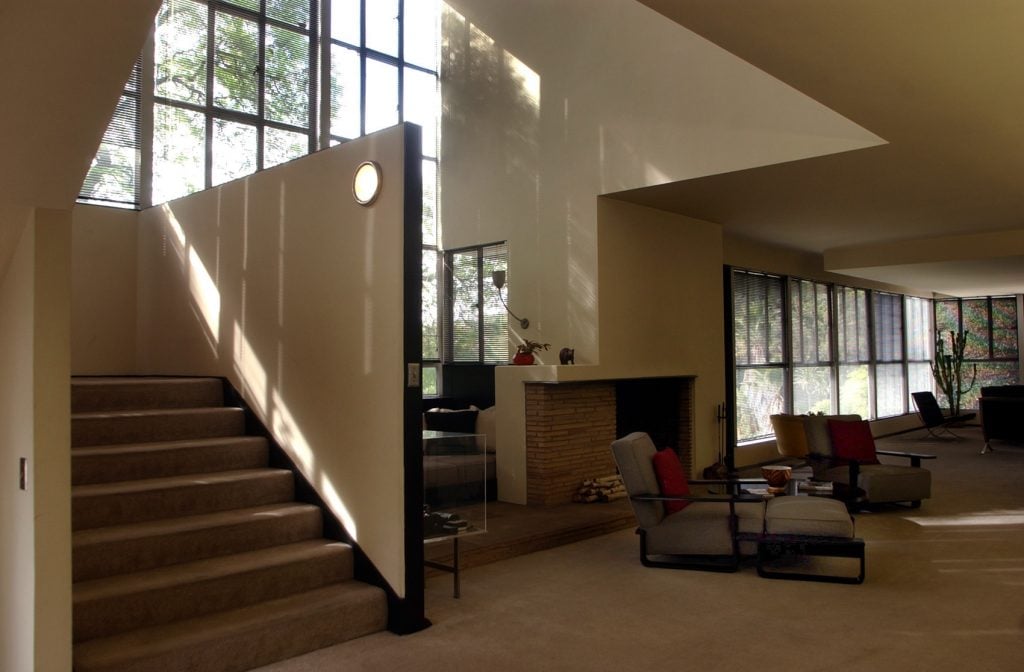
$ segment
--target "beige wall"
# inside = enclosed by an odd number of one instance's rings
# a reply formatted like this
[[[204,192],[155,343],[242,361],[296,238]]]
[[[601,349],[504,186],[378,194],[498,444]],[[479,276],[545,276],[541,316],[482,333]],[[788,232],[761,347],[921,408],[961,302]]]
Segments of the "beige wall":
[[[71,542],[70,385],[70,306],[71,212],[62,210],[37,210],[35,244],[35,342],[33,354],[34,380],[34,419],[35,475],[33,480],[35,508],[35,648],[36,670],[66,671],[71,665]]]
[[[228,376],[400,596],[404,595],[403,384],[403,128],[396,127],[141,213],[139,230],[138,351],[139,370],[157,374],[203,374]],[[365,158],[379,162],[384,172],[384,192],[371,208],[358,207],[350,192],[355,166]]]
[[[718,460],[719,430],[716,420],[716,407],[725,401],[724,330],[722,283],[722,233],[718,225],[609,199],[598,200],[599,278],[601,290],[601,365],[616,371],[629,371],[631,375],[668,373],[696,376],[694,401],[695,467],[702,468]]]
[[[1,224],[22,226],[22,234],[15,243],[7,270],[0,278],[0,368],[4,373],[4,385],[0,387],[0,449],[8,484],[0,492],[0,670],[66,671],[71,667],[71,624],[69,398],[68,380],[70,212],[4,207],[0,212]],[[29,478],[27,490],[18,490],[19,459],[28,458]]]
[[[4,487],[0,489],[0,622],[0,668],[7,670],[33,670],[35,575],[34,530],[34,500],[33,493],[17,490],[17,473],[20,457],[30,458],[30,467],[34,470],[34,423],[24,421],[32,417],[33,395],[34,227],[31,223],[33,212],[31,208],[2,210],[3,226],[10,227],[18,226],[21,234],[12,241],[6,273],[0,277],[0,313],[5,317],[0,323],[0,368],[3,372],[4,384],[0,386],[0,453],[7,476]]]
[[[128,374],[136,372],[137,275],[138,213],[134,211],[84,205],[77,205],[73,212],[72,239],[72,295],[71,316],[72,326],[71,363],[73,375],[104,374]]]

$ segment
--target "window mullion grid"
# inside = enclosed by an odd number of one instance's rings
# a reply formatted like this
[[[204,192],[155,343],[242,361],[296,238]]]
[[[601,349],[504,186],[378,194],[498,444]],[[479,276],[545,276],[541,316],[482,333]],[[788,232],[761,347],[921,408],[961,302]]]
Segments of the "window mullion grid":
[[[204,150],[205,154],[204,167],[204,188],[210,188],[212,184],[213,140],[214,129],[213,122],[214,104],[213,106],[214,90],[216,46],[215,42],[216,28],[216,3],[208,2],[206,90],[204,110],[204,123],[205,129]]]
[[[319,86],[317,74],[322,70],[321,63],[330,63],[321,59],[320,43],[329,43],[329,39],[324,39],[321,34],[319,4],[318,0],[310,0],[308,11],[309,20],[307,26],[308,54],[309,58],[308,107],[307,122],[308,154],[317,151],[320,136],[318,123],[319,117],[319,107],[318,102]],[[330,0],[326,0],[324,4],[331,5]],[[330,25],[328,21],[323,25]]]
[[[366,15],[366,8],[367,0],[361,0],[360,5],[360,43],[359,47],[360,65],[360,135],[366,135],[366,125],[367,93],[366,80],[367,66],[366,68],[367,54],[366,40],[367,36]]]
[[[988,356],[989,360],[995,360],[994,345],[994,306],[992,297],[990,295],[987,299],[988,335],[987,333],[988,339]]]
[[[140,83],[140,103],[139,128],[141,154],[140,177],[140,207],[145,208],[153,205],[153,182],[154,138],[155,38],[154,31],[150,31],[143,50],[143,58],[142,75]]]
[[[256,163],[257,170],[262,170],[264,166],[265,127],[263,123],[266,117],[266,86],[267,78],[266,55],[267,30],[266,7],[266,0],[261,0],[261,11],[257,20],[258,32],[257,63],[257,122],[256,126],[257,130]]]
[[[875,342],[876,326],[875,302],[876,296],[875,292],[863,291],[865,299],[867,328],[866,333],[868,340],[868,403],[869,417],[874,418],[878,417],[878,389],[878,374],[877,367],[878,349]]]
[[[901,313],[901,341],[902,355],[901,359],[903,379],[902,391],[903,411],[905,413],[909,412],[908,401],[910,393],[909,342],[909,337],[907,325],[909,306],[909,298],[904,295],[900,297]]]
[[[839,371],[838,336],[837,301],[838,293],[835,289],[835,285],[829,285],[827,289],[828,295],[827,301],[828,327],[830,331],[829,354],[830,358],[831,394],[830,406],[833,412],[839,412]]]
[[[782,335],[782,359],[781,363],[783,370],[783,407],[787,413],[793,413],[794,385],[793,381],[794,371],[792,349],[792,328],[787,328],[787,324],[792,325],[792,305],[790,293],[785,289],[791,285],[791,278],[784,277],[779,280],[781,295],[781,309],[782,317],[781,321]],[[802,333],[802,314],[800,320]],[[801,340],[801,349],[804,344]],[[802,300],[800,305],[802,311]]]
[[[332,24],[332,0],[323,0],[320,4],[320,22],[315,33],[319,68],[318,72],[320,83],[318,91],[319,98],[315,100],[316,117],[319,121],[318,132],[310,134],[315,139],[315,149],[325,149],[330,146],[331,136],[331,97],[333,93],[331,86],[331,47],[334,42],[333,37],[330,32]]]
[[[478,342],[478,361],[483,362],[485,358],[484,300],[483,277],[484,259],[483,249],[479,249],[476,254],[477,304]]]
[[[404,12],[404,0],[398,0],[398,63],[396,63],[398,89],[397,93],[398,115],[399,122],[405,121],[404,88],[405,70],[403,66],[405,60],[404,55],[404,31],[405,27]]]

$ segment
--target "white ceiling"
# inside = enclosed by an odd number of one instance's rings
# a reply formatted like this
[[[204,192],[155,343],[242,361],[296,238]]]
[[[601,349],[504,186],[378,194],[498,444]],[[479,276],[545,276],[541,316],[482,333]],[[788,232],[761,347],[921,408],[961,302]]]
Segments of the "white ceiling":
[[[615,197],[720,223],[728,233],[825,255],[827,270],[950,295],[1024,293],[1024,235],[1024,194],[1024,39],[1024,1],[1011,0],[639,0],[651,8],[726,49],[883,138],[888,144],[866,149],[622,192]],[[961,245],[963,235],[1010,232],[996,245]]]

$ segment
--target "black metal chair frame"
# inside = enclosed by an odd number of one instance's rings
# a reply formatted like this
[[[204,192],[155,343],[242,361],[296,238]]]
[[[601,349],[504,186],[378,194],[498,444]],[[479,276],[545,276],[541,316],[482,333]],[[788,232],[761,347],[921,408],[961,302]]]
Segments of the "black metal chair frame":
[[[727,480],[690,480],[691,485],[721,485],[734,492],[720,495],[682,495],[678,496],[648,495],[630,496],[634,501],[696,501],[727,502],[729,506],[729,520],[732,543],[732,554],[723,556],[672,555],[670,560],[655,560],[647,553],[646,532],[640,528],[635,531],[640,537],[640,558],[642,565],[647,567],[681,569],[721,572],[737,572],[741,565],[740,541],[753,541],[757,544],[756,564],[758,575],[765,578],[856,584],[863,583],[865,576],[865,545],[863,539],[784,534],[752,533],[739,533],[735,505],[739,502],[764,502],[764,496],[741,493],[741,486],[753,484],[767,484],[763,479],[731,479]],[[771,570],[770,561],[783,556],[822,556],[851,558],[859,561],[859,573],[854,577],[806,574]]]
[[[913,400],[928,436],[938,440],[945,440],[943,433],[948,434],[954,440],[959,441],[964,439],[950,429],[950,425],[964,422],[972,419],[977,415],[973,413],[962,413],[955,416],[946,416],[942,411],[933,393],[928,391],[912,392]]]

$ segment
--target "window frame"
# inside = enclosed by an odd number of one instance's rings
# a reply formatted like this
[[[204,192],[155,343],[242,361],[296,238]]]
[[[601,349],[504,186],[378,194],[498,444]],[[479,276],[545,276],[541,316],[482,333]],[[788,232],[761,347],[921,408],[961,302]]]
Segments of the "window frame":
[[[255,154],[251,157],[252,173],[270,167],[267,163],[268,130],[306,135],[305,151],[293,159],[352,138],[331,133],[331,47],[339,46],[359,55],[359,136],[367,129],[366,65],[368,61],[395,67],[396,122],[408,121],[405,81],[413,72],[433,77],[436,93],[439,89],[439,39],[441,2],[434,3],[423,13],[408,0],[396,0],[396,53],[390,54],[367,46],[367,8],[374,0],[353,0],[359,12],[358,42],[341,40],[332,35],[332,0],[300,0],[303,7],[309,7],[305,24],[289,22],[268,13],[267,0],[236,4],[230,0],[175,0],[194,4],[197,14],[205,17],[203,104],[157,94],[154,79],[156,68],[156,39],[152,33],[140,56],[141,78],[135,89],[128,80],[121,95],[137,98],[135,121],[140,144],[134,175],[134,194],[124,200],[106,199],[81,191],[78,202],[139,209],[154,205],[155,121],[157,109],[177,110],[202,115],[202,174],[197,174],[188,187],[165,192],[166,198],[176,198],[214,186],[216,128],[219,123],[243,124],[256,130]],[[218,14],[254,22],[258,39],[256,58],[257,103],[255,112],[246,112],[215,105],[215,53]],[[304,36],[308,55],[306,96],[308,105],[303,126],[271,118],[268,103],[267,34],[281,29]],[[437,166],[439,158],[439,98],[421,122],[434,125],[424,133],[424,174],[433,174],[432,189],[424,195],[431,200],[429,211],[437,223]],[[433,44],[413,51],[416,61],[406,61],[407,13],[420,25],[424,16],[433,17]],[[169,0],[164,0],[157,16],[162,16]],[[243,176],[240,172],[229,179]]]
[[[504,269],[508,269],[508,248],[506,240],[478,245],[443,250],[443,278],[444,316],[442,330],[442,346],[441,365],[474,364],[481,365],[499,365],[508,363],[508,313],[502,304],[491,317],[498,317],[498,331],[493,337],[493,343],[488,337],[486,302],[491,277],[484,272],[489,260],[494,264],[500,264]],[[456,303],[459,299],[455,286],[455,255],[465,256],[475,254],[476,291],[475,302],[476,313],[477,355],[472,360],[456,353],[455,337],[458,330],[455,317]],[[487,354],[489,345],[502,353],[491,358]],[[492,295],[497,296],[497,290],[493,289]]]
[[[771,438],[774,434],[743,435],[739,417],[744,370],[753,368],[780,369],[784,372],[780,409],[767,409],[768,414],[775,412],[793,413],[797,402],[796,378],[803,367],[829,367],[830,413],[847,412],[846,406],[851,400],[859,405],[864,394],[867,398],[866,412],[860,413],[867,419],[879,419],[879,367],[900,366],[901,410],[883,417],[896,417],[910,413],[914,407],[910,401],[911,365],[917,366],[916,377],[921,378],[920,364],[928,364],[929,378],[933,343],[915,342],[913,358],[909,339],[910,317],[908,305],[929,302],[923,314],[929,316],[929,330],[934,331],[934,306],[931,299],[920,297],[725,265],[726,296],[728,433],[733,447],[751,444]],[[752,345],[736,332],[737,316],[740,310],[739,274],[774,278],[783,285],[783,299],[779,308],[784,331],[782,341],[786,344],[783,361],[752,363],[748,353]],[[822,311],[819,296],[827,292],[828,338],[817,338],[812,353],[805,352],[808,340],[800,337],[797,327],[810,318],[805,292],[812,288],[815,294],[813,319],[818,330]],[[863,368],[868,376],[855,384],[863,391],[852,397],[843,394],[844,374],[847,367]],[[879,315],[879,311],[888,311],[889,319]],[[738,351],[741,346],[748,349],[747,355]],[[767,425],[767,416],[758,425]],[[916,314],[920,317],[922,312],[919,306]]]

